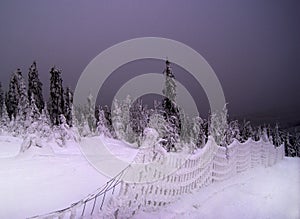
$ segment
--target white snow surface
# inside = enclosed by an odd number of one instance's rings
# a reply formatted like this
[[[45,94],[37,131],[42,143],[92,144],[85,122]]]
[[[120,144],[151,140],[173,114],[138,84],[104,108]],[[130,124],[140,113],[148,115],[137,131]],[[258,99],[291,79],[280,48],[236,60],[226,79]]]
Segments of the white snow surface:
[[[53,142],[44,143],[44,147],[51,147],[51,151],[38,148],[32,148],[22,155],[17,155],[23,139],[6,136],[0,136],[0,218],[24,218],[47,213],[67,207],[83,198],[105,184],[110,179],[96,170],[85,158],[82,154],[76,142],[67,142],[66,146],[62,148]],[[300,158],[285,158],[270,168],[258,167],[239,174],[223,182],[214,183],[195,192],[182,196],[178,201],[155,212],[139,212],[134,218],[213,218],[292,218],[300,218]],[[139,151],[125,143],[111,139],[101,138],[104,143],[109,146],[109,150],[121,159],[130,163]],[[97,141],[98,136],[86,140]]]
[[[273,166],[265,168],[261,167],[250,169],[231,178],[225,181],[212,184],[197,191],[190,194],[184,195],[178,201],[167,206],[155,212],[140,212],[133,218],[137,219],[168,218],[192,219],[197,218],[214,219],[218,218],[227,219],[242,219],[281,219],[285,218],[292,219],[300,219],[300,158],[291,158],[285,157],[284,159]]]
[[[110,179],[96,170],[85,158],[82,154],[76,142],[67,142],[66,147],[61,147],[53,142],[48,143],[44,142],[43,147],[50,147],[51,150],[36,147],[32,147],[23,154],[18,155],[22,139],[18,138],[0,136],[0,218],[12,219],[24,218],[47,213],[67,207],[83,198],[105,184]],[[102,138],[107,144],[111,152],[116,153],[120,158],[130,162],[135,156],[137,150],[120,141]],[[95,140],[101,137],[94,137]]]

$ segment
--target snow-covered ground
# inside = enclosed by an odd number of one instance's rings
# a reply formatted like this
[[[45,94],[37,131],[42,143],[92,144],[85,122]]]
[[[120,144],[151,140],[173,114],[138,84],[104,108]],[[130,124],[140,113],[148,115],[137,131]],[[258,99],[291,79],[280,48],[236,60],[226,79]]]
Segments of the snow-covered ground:
[[[178,201],[156,212],[141,212],[135,216],[136,219],[141,218],[145,219],[160,218],[186,218],[190,219],[194,218],[217,219],[215,218],[230,219],[240,218],[263,219],[281,219],[285,218],[292,219],[300,219],[300,158],[289,158],[285,157],[282,161],[271,167],[266,168],[262,167],[251,169],[234,177],[222,182],[212,184],[208,187],[202,188],[198,191],[181,197]]]
[[[34,151],[30,151],[22,155],[18,155],[22,141],[18,138],[0,136],[0,218],[24,218],[62,209],[87,196],[105,183],[109,179],[97,171],[85,158],[81,153],[77,144],[69,141],[64,149],[53,143],[48,143],[47,148],[51,146],[52,150],[41,150],[38,154]],[[196,192],[182,196],[180,200],[156,212],[140,212],[134,218],[300,218],[300,158],[284,158],[284,160],[268,168],[260,167],[249,170],[223,182],[215,183]],[[135,157],[137,150],[117,140],[101,139],[110,147],[110,151],[120,158],[129,162]],[[97,137],[85,140],[97,141]]]
[[[22,155],[17,155],[19,151],[22,140],[18,138],[0,136],[0,218],[24,218],[46,213],[67,207],[90,194],[103,185],[108,181],[107,177],[99,173],[85,158],[81,153],[78,146],[73,142],[68,142],[65,148],[61,148],[52,142],[45,146],[53,149],[51,154],[48,150],[41,150],[37,148]],[[114,140],[109,140],[110,151],[115,152],[117,156],[129,161],[133,159],[137,150],[126,146],[124,143]],[[118,149],[123,148],[123,150]]]

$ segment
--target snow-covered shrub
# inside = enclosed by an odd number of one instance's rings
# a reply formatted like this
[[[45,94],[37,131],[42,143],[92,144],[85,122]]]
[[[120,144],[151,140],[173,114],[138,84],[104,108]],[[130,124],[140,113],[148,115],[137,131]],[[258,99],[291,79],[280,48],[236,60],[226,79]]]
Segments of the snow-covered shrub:
[[[60,125],[54,127],[53,129],[55,140],[58,145],[62,147],[65,146],[67,140],[79,141],[78,140],[78,138],[77,133],[74,133],[74,129],[73,131],[69,126],[66,121],[66,119],[62,113],[60,116]]]
[[[112,137],[109,130],[106,125],[107,123],[104,113],[105,112],[101,109],[98,110],[98,115],[97,130],[97,134],[100,135],[108,137]]]

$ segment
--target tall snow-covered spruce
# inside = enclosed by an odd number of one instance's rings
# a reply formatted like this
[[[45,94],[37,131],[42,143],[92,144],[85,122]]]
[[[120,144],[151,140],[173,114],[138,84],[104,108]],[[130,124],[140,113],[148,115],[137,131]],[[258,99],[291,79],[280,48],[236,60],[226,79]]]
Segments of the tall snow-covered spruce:
[[[65,92],[64,95],[64,113],[66,120],[67,124],[71,127],[73,126],[72,121],[73,121],[72,119],[72,115],[73,99],[73,94],[70,88],[68,87],[67,87]]]
[[[16,74],[21,70],[19,69],[18,68],[17,72],[13,73],[10,80],[8,90],[5,96],[5,100],[8,114],[10,119],[14,119],[17,115],[18,99],[19,94],[18,87],[18,83]]]
[[[40,112],[42,112],[42,110],[44,107],[44,101],[42,91],[42,82],[40,81],[36,63],[35,60],[31,66],[30,65],[28,76],[28,100],[31,101],[32,99],[31,97],[33,96],[36,105]]]
[[[179,141],[179,135],[181,126],[179,110],[175,102],[176,94],[176,85],[175,78],[172,71],[169,60],[166,60],[166,67],[163,73],[164,73],[165,77],[165,85],[163,89],[163,93],[165,97],[162,104],[164,109],[164,116],[166,120],[168,123],[168,135],[164,137],[166,143],[165,147],[166,147],[168,151],[175,149],[176,151],[175,144],[175,143]]]
[[[53,125],[59,125],[61,120],[60,121],[60,117],[64,112],[64,92],[62,82],[61,72],[58,68],[52,67],[50,73],[51,76],[50,81],[50,95],[48,105],[48,109],[50,116],[51,121]]]

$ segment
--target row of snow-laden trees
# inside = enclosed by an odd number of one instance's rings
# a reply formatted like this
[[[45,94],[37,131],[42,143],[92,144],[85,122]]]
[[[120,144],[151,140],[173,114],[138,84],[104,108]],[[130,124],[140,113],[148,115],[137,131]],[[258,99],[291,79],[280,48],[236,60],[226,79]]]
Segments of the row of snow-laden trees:
[[[176,86],[170,63],[167,59],[165,71],[165,85],[163,89],[164,99],[160,102],[156,101],[152,110],[143,104],[141,99],[133,101],[129,96],[124,100],[113,102],[112,109],[106,106],[102,107],[93,105],[93,96],[87,97],[87,104],[83,107],[73,107],[73,95],[71,89],[63,86],[62,71],[53,66],[50,71],[50,82],[49,99],[45,101],[43,95],[43,85],[39,78],[37,66],[35,62],[29,67],[27,83],[20,69],[12,74],[7,91],[4,92],[0,82],[0,133],[28,138],[38,146],[42,146],[41,140],[55,140],[60,145],[64,145],[67,139],[79,141],[81,137],[97,135],[104,135],[112,138],[116,138],[140,145],[144,138],[144,129],[153,128],[159,133],[160,143],[168,151],[176,151],[187,145],[192,151],[205,145],[208,135],[212,135],[220,146],[227,146],[235,139],[243,142],[250,138],[257,140],[261,138],[272,141],[277,146],[285,142],[286,148],[286,154],[290,156],[300,156],[300,134],[292,135],[280,130],[278,126],[273,127],[269,125],[253,127],[248,120],[241,123],[236,120],[229,121],[226,105],[222,111],[211,115],[207,120],[199,117],[191,118],[184,116],[175,104]]]

